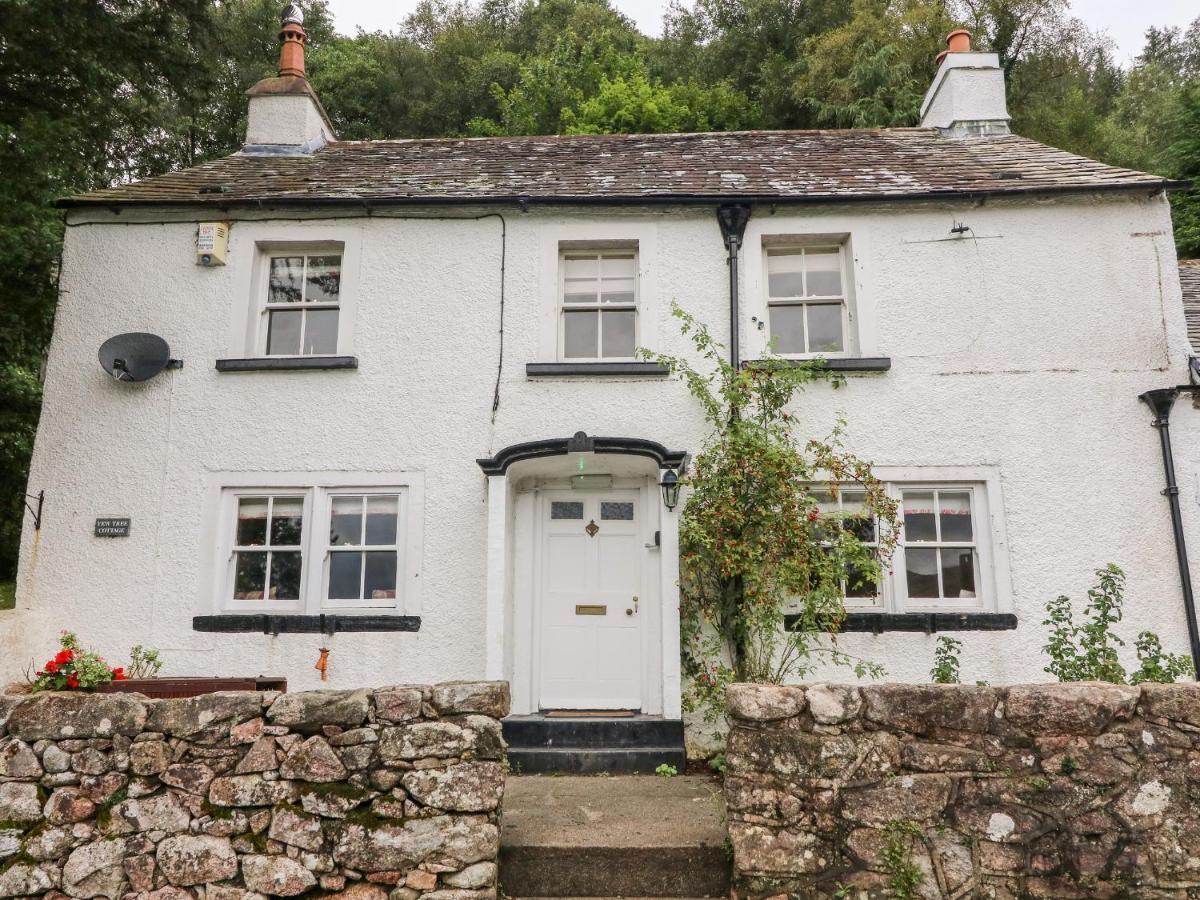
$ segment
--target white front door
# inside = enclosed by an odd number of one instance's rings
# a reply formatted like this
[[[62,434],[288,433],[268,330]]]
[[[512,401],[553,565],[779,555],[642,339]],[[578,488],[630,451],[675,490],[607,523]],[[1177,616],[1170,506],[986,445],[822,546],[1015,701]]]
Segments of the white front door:
[[[539,672],[539,704],[542,709],[641,709],[645,610],[639,596],[642,592],[642,564],[645,554],[640,493],[636,490],[613,490],[592,494],[576,491],[544,492],[538,504],[541,537],[538,568],[540,609]]]

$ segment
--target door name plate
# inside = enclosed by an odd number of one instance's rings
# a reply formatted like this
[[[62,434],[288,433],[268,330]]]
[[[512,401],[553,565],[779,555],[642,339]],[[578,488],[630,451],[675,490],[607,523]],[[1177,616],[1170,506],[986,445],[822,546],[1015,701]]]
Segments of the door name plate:
[[[607,609],[607,605],[575,605],[575,614],[580,615],[601,616],[606,615]]]

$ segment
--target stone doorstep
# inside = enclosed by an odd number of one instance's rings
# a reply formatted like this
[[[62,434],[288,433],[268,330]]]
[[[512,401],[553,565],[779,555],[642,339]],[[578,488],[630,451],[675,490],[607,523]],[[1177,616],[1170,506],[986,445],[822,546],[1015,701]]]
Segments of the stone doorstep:
[[[730,868],[720,782],[708,777],[615,776],[611,777],[555,776],[510,776],[507,780],[501,830],[500,883],[507,897],[694,897],[729,896]]]
[[[627,717],[551,717],[537,714],[507,717],[502,722],[511,770],[517,774],[653,774],[660,765],[669,764],[681,772],[686,766],[683,721],[641,714]]]

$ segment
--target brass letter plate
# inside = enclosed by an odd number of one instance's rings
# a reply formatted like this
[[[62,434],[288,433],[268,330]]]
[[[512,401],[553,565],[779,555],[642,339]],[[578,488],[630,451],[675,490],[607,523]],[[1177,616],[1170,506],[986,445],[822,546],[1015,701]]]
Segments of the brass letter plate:
[[[576,605],[575,610],[575,615],[600,616],[607,615],[607,605]]]

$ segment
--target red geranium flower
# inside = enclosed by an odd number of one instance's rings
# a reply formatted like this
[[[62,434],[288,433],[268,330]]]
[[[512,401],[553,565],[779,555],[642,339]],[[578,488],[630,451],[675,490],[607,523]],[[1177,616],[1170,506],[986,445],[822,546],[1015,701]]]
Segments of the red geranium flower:
[[[112,670],[112,678],[116,681],[125,680],[126,678],[123,667],[118,667]]]
[[[51,674],[56,673],[58,668],[58,665],[55,660],[50,660],[45,664],[44,671]]]
[[[70,649],[65,649],[56,654],[55,661],[59,666],[72,661],[74,656],[74,651]]]
[[[72,672],[67,679],[67,687],[72,688],[78,688],[80,685],[79,677],[77,673]]]

